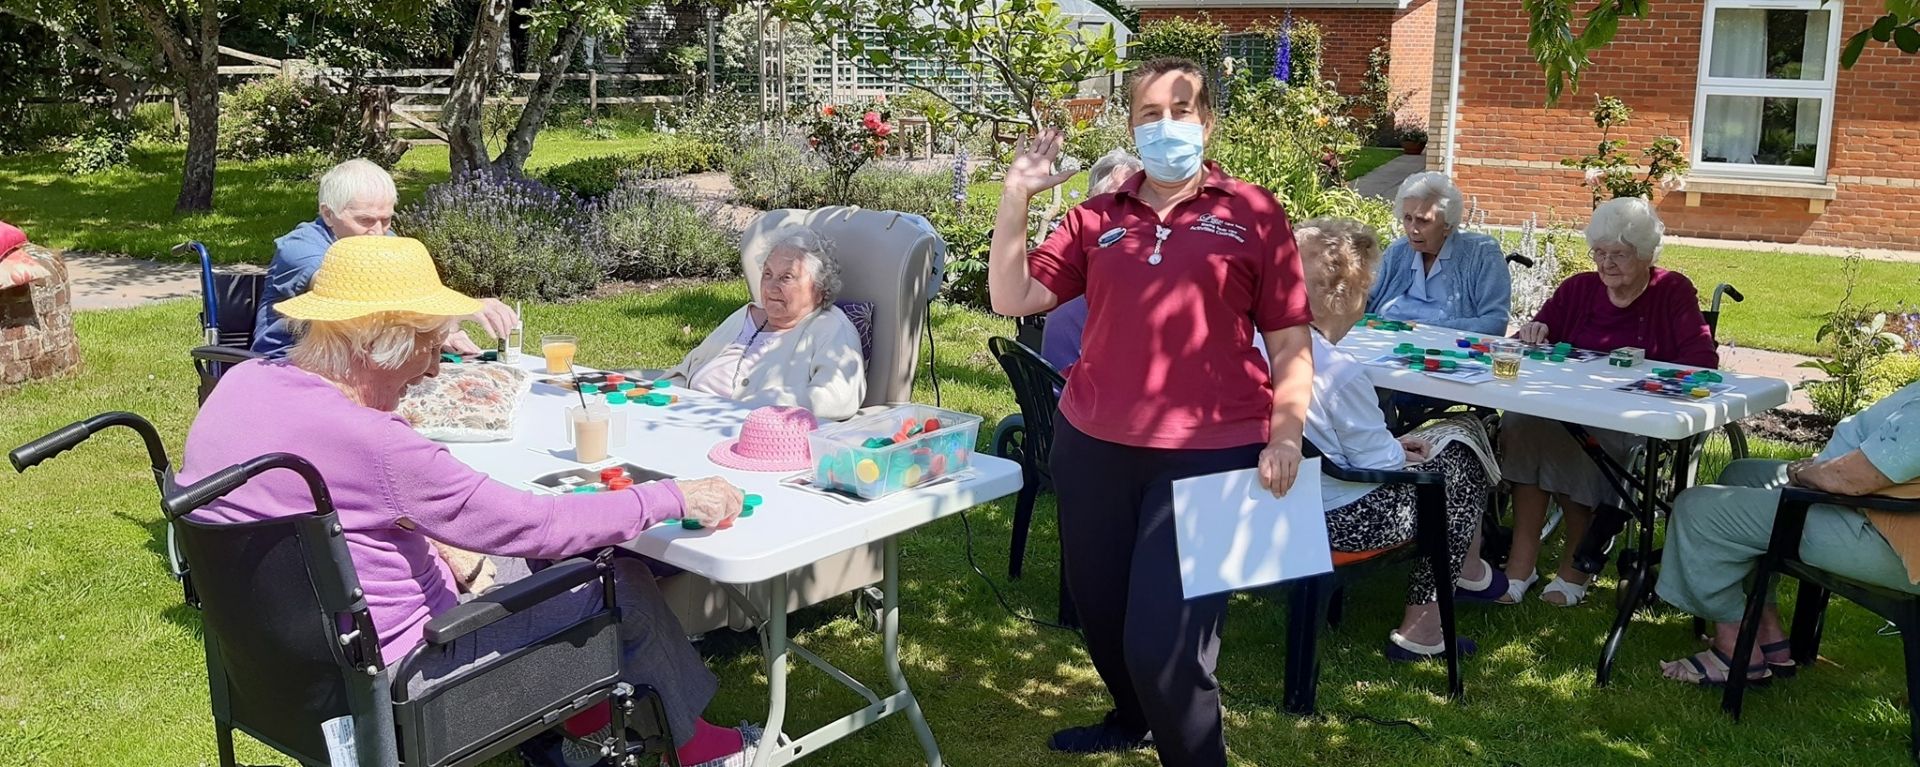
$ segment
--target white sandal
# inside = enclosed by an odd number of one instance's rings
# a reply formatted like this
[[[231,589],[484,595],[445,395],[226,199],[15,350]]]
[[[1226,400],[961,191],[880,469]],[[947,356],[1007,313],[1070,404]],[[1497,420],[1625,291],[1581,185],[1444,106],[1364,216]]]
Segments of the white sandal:
[[[1556,576],[1542,591],[1542,600],[1548,604],[1557,607],[1572,607],[1581,604],[1584,600],[1591,584],[1577,584],[1567,581]],[[1560,594],[1566,602],[1556,603],[1545,599],[1547,594]]]
[[[1523,602],[1526,594],[1539,579],[1540,577],[1537,571],[1531,571],[1525,579],[1513,579],[1509,576],[1507,594],[1502,598],[1495,601],[1496,604],[1509,605],[1516,605]]]

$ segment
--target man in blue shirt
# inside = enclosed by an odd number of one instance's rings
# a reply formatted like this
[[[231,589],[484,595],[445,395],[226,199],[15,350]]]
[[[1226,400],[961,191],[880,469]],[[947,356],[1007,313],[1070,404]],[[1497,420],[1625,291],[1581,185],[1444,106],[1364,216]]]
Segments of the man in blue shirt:
[[[251,350],[272,358],[283,357],[295,341],[286,318],[275,310],[276,303],[306,291],[328,248],[340,237],[390,234],[398,192],[390,175],[377,165],[363,158],[340,163],[321,178],[318,197],[319,217],[301,224],[275,241],[275,254],[269,266],[257,315]],[[497,338],[504,338],[519,321],[513,309],[494,299],[481,299],[482,310],[469,318]],[[447,341],[446,350],[470,355],[482,351],[464,331],[456,331]]]
[[[1657,592],[1666,602],[1717,624],[1711,648],[1694,656],[1661,664],[1666,677],[1690,683],[1723,682],[1730,673],[1745,673],[1754,680],[1796,671],[1776,608],[1770,603],[1763,614],[1754,656],[1739,664],[1730,659],[1747,598],[1745,594],[1756,561],[1769,547],[1781,487],[1792,485],[1842,495],[1887,495],[1912,498],[1920,489],[1920,383],[1913,383],[1838,424],[1825,448],[1815,457],[1794,462],[1755,459],[1736,461],[1723,470],[1717,484],[1688,489],[1675,499]],[[1799,558],[1812,567],[1869,584],[1920,594],[1920,537],[1896,515],[1865,514],[1851,507],[1821,504],[1810,507],[1800,545]]]

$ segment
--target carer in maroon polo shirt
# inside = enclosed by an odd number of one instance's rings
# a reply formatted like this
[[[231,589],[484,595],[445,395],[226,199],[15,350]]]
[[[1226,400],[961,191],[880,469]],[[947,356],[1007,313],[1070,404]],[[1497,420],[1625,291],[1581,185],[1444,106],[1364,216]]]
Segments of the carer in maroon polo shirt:
[[[1172,517],[1171,480],[1258,466],[1262,483],[1278,495],[1292,487],[1301,459],[1302,433],[1313,376],[1307,324],[1311,318],[1301,267],[1285,212],[1266,189],[1231,178],[1203,157],[1215,119],[1200,68],[1183,59],[1163,59],[1145,63],[1131,76],[1131,125],[1144,170],[1117,190],[1078,205],[1040,247],[1028,254],[1023,237],[1031,198],[1073,175],[1053,170],[1063,139],[1057,131],[1042,131],[1008,169],[990,256],[989,289],[995,311],[1010,316],[1032,315],[1083,294],[1089,299],[1083,354],[1067,380],[1051,456],[1067,578],[1094,664],[1116,704],[1101,723],[1058,731],[1049,746],[1058,751],[1088,753],[1137,749],[1152,741],[1164,765],[1224,767],[1227,763],[1215,666],[1227,595],[1183,599]],[[1257,332],[1272,355],[1270,368],[1252,344]]]

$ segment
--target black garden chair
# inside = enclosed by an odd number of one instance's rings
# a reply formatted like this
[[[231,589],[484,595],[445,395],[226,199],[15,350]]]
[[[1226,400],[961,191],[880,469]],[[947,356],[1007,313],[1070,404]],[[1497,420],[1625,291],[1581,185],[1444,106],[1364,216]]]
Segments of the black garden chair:
[[[1001,337],[993,337],[988,342],[990,351],[1009,376],[1020,410],[1020,424],[1002,428],[995,438],[994,447],[996,454],[1019,463],[1023,470],[1023,486],[1017,497],[1009,561],[1009,577],[1019,578],[1023,570],[1024,557],[1034,509],[1039,493],[1051,484],[1049,462],[1060,390],[1066,383],[1061,374],[1025,344]],[[1064,555],[1062,551],[1059,621],[1066,625],[1075,625],[1071,602],[1064,580]]]

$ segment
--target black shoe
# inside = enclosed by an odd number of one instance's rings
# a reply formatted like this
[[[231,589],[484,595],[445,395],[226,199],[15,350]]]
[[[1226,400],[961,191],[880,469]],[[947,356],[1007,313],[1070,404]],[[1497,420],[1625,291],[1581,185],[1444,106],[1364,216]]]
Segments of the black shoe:
[[[1631,516],[1630,512],[1611,506],[1601,506],[1595,509],[1592,521],[1583,539],[1577,543],[1572,562],[1573,567],[1580,572],[1596,575],[1603,571],[1616,536],[1620,533]]]
[[[1119,725],[1117,712],[1109,712],[1100,724],[1069,728],[1054,733],[1049,742],[1049,748],[1054,751],[1067,753],[1088,754],[1132,751],[1145,748],[1152,744],[1152,734],[1144,730],[1134,731]]]

